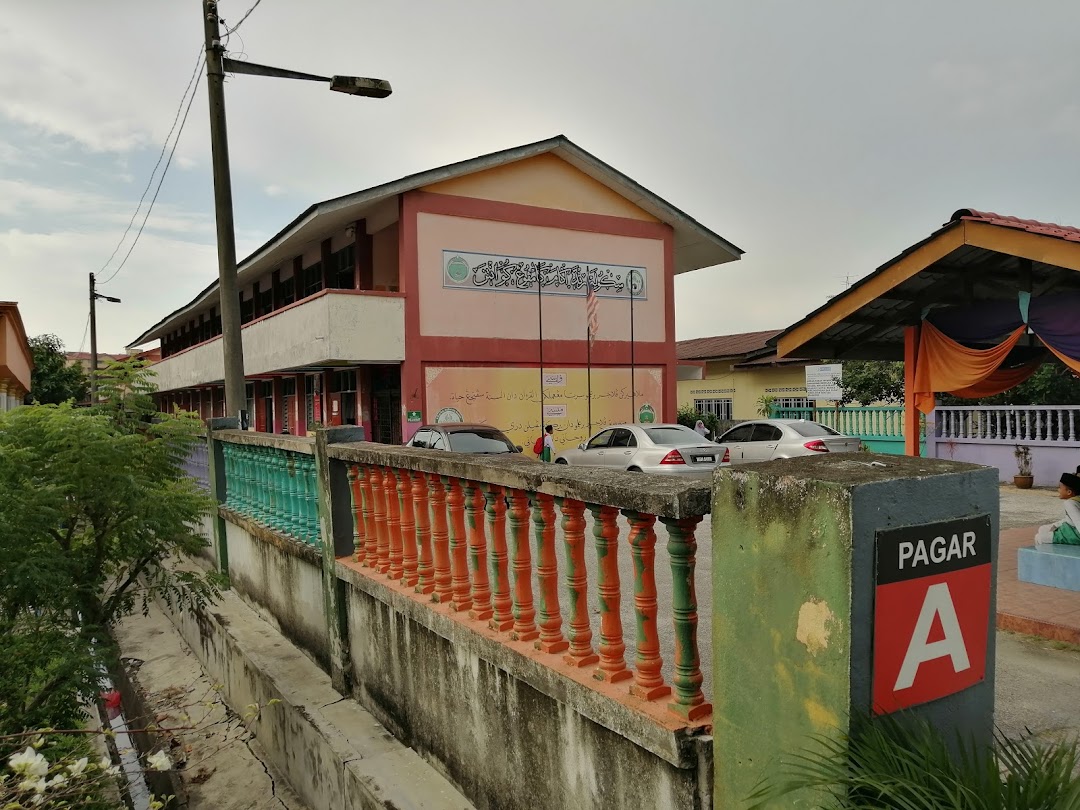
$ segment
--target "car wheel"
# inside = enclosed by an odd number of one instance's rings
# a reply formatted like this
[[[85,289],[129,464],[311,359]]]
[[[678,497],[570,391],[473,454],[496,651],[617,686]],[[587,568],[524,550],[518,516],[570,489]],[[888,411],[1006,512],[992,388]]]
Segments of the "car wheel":
[[[642,471],[639,467],[633,466],[627,469],[628,472],[642,472]]]
[[[555,459],[555,464],[568,465],[568,462],[564,459]]]

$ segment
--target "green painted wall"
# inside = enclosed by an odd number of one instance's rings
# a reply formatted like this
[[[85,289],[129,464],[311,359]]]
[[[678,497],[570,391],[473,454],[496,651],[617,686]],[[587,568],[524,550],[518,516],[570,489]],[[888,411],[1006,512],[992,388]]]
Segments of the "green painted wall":
[[[720,472],[713,493],[713,601],[715,809],[744,807],[746,798],[767,774],[776,772],[781,755],[799,751],[813,736],[845,727],[850,704],[851,602],[851,492],[845,485],[773,475],[762,479],[753,469]],[[812,796],[788,796],[777,807],[798,808],[816,806]]]

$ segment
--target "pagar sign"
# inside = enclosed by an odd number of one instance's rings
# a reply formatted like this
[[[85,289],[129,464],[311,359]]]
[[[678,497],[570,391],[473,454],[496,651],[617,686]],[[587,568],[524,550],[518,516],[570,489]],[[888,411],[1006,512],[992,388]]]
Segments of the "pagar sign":
[[[978,683],[985,678],[988,631],[990,624],[991,571],[991,533],[989,515],[960,520],[880,531],[876,535],[876,574],[873,669],[873,701],[875,714],[884,714],[945,697]]]

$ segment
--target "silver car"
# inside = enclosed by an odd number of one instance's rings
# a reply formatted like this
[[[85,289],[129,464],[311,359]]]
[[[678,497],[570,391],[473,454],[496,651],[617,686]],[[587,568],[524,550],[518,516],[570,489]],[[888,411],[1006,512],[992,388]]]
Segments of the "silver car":
[[[743,464],[802,456],[811,456],[827,452],[854,452],[860,450],[861,442],[859,438],[844,435],[827,426],[807,420],[763,419],[744,422],[732,428],[718,438],[717,442],[728,446],[731,464]]]
[[[519,454],[522,452],[522,447],[514,445],[502,431],[488,425],[459,423],[442,423],[444,424],[422,425],[404,446],[424,449],[443,450],[467,454],[490,455]]]
[[[728,449],[706,439],[690,428],[676,424],[624,424],[607,427],[595,434],[577,448],[560,453],[555,460],[556,464],[599,467],[682,476],[709,476],[718,465],[728,464]]]

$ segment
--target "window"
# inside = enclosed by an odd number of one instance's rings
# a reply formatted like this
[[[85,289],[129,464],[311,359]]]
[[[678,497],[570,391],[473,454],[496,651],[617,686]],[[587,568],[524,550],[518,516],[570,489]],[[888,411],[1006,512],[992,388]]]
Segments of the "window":
[[[681,425],[673,425],[660,427],[644,428],[646,434],[655,445],[680,447],[707,443],[706,439],[700,435],[696,431]]]
[[[606,430],[597,435],[588,442],[587,449],[601,449],[607,447],[615,430]]]
[[[296,381],[294,377],[288,377],[283,379],[282,384],[283,409],[282,418],[282,433],[290,433],[290,424],[289,420],[296,397]]]
[[[259,311],[260,315],[264,315],[273,311],[273,290],[272,287],[260,293],[259,304]]]
[[[623,447],[632,448],[637,446],[636,438],[630,430],[624,428],[620,428],[615,430],[611,445],[613,447]]]
[[[470,431],[454,431],[448,434],[451,450],[462,453],[485,454],[502,454],[516,452],[516,448],[497,430],[474,430]]]
[[[425,449],[429,447],[432,441],[432,431],[427,429],[422,429],[414,436],[410,443],[411,446],[415,448]]]
[[[437,450],[447,450],[442,432],[434,432],[434,441],[430,444],[430,449]]]
[[[353,245],[348,245],[330,256],[329,262],[333,287],[337,289],[351,289],[355,286],[354,281],[354,259],[355,251]]]
[[[778,397],[774,399],[772,404],[774,408],[789,409],[809,408],[813,405],[807,397]]]
[[[745,425],[736,427],[726,433],[717,440],[720,444],[731,443],[737,443],[750,441],[753,431],[754,425]]]
[[[722,399],[695,399],[694,404],[695,410],[699,413],[707,415],[712,415],[722,420],[732,420],[733,400],[729,398]]]
[[[319,262],[302,271],[302,280],[303,286],[301,297],[305,298],[319,292],[322,288],[322,264]]]
[[[253,320],[254,304],[254,299],[252,298],[244,299],[241,292],[240,312],[241,310],[241,323],[244,324]]]
[[[293,303],[296,299],[296,279],[291,277],[281,282],[281,296],[282,306]]]
[[[774,425],[764,424],[757,424],[753,426],[752,438],[749,441],[760,442],[777,441],[782,438],[782,430]]]
[[[842,434],[824,425],[815,422],[807,421],[805,422],[796,422],[788,423],[787,426],[797,434],[804,437],[829,436],[837,436]]]

